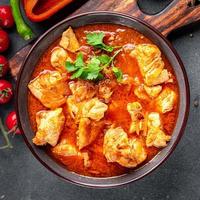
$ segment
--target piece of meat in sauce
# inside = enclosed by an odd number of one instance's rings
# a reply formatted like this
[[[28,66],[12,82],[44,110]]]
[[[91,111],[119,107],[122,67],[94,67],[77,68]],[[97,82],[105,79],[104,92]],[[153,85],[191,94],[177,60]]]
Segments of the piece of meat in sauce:
[[[140,68],[141,73],[144,78],[144,81],[147,86],[152,86],[164,83],[170,80],[170,73],[166,70],[168,69],[164,69],[164,63],[162,59],[160,50],[159,49],[156,45],[150,44],[138,44],[140,45],[136,45],[134,50],[130,53],[131,56],[136,57],[137,60]]]
[[[159,148],[164,147],[166,146],[168,141],[170,141],[171,137],[171,136],[165,134],[165,133],[162,129],[162,125],[160,117],[160,114],[156,112],[152,112],[148,114],[148,130],[146,138],[146,146],[149,147],[153,146]]]
[[[135,167],[147,159],[147,154],[143,145],[138,139],[128,139],[127,133],[122,129],[123,128],[118,127],[116,128],[111,128],[106,132],[104,137],[103,152],[108,162],[116,162],[123,166],[128,168],[132,168]]]
[[[77,146],[78,146],[80,150],[89,145],[93,142],[94,142],[98,135],[102,132],[103,132],[104,122],[98,122],[91,120],[87,118],[81,118],[79,124],[78,129],[76,135],[77,133]]]
[[[62,72],[65,73],[67,72],[65,67],[66,61],[72,62],[72,61],[67,52],[67,51],[60,47],[55,47],[51,52],[51,56],[50,60],[51,64],[54,68],[62,73]]]
[[[39,111],[36,115],[37,131],[35,136],[33,139],[33,143],[37,145],[46,145],[47,143],[51,145],[51,146],[55,146],[57,143],[61,132],[64,126],[65,121],[65,117],[63,113],[63,109],[62,108],[58,108],[54,110],[47,110]]]
[[[143,131],[144,129],[144,115],[142,105],[138,102],[131,102],[133,103],[128,103],[127,106],[127,110],[129,113],[131,117],[132,123],[131,121],[129,132],[132,133],[136,132],[139,136],[140,131]]]
[[[69,51],[74,53],[75,52],[80,48],[80,45],[72,28],[70,27],[64,32],[63,32],[59,45],[65,49]]]
[[[90,160],[89,156],[87,152],[80,152],[75,145],[74,145],[67,141],[67,139],[62,139],[59,144],[58,144],[54,147],[51,149],[53,153],[57,156],[67,157],[73,159],[73,157],[77,158],[77,157],[82,160],[83,160],[83,163],[85,167],[89,167],[91,163]]]
[[[162,113],[166,113],[172,110],[173,109],[176,102],[177,96],[175,92],[171,89],[167,87],[168,88],[163,89],[163,90],[157,98],[156,101],[157,109]]]
[[[33,95],[42,103],[45,107],[53,109],[58,107],[62,105],[66,102],[66,98],[68,89],[66,82],[66,76],[57,71],[54,71],[44,70],[34,79],[29,82],[28,87]]]

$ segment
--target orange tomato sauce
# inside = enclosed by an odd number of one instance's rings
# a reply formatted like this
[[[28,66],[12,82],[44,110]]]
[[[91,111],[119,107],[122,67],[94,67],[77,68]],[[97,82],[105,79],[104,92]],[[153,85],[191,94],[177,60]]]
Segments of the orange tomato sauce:
[[[102,132],[92,144],[83,149],[89,153],[91,164],[90,168],[85,168],[83,164],[83,160],[75,156],[71,157],[57,156],[51,152],[51,147],[45,147],[48,153],[57,161],[63,165],[69,170],[84,175],[91,176],[106,177],[120,175],[126,173],[130,170],[115,163],[108,163],[103,154],[103,145],[104,133],[102,129]],[[111,98],[112,106],[110,103],[104,118],[114,123],[115,125],[120,126],[127,132],[130,137],[140,137],[135,134],[129,134],[129,128],[131,121],[130,115],[127,110],[127,103],[133,102],[138,100],[142,105],[145,111],[150,112],[155,111],[155,106],[153,101],[147,102],[137,98],[134,94],[134,88],[128,89],[126,86],[118,85]],[[100,24],[96,25],[89,25],[75,29],[74,31],[81,46],[86,44],[85,33],[92,31],[104,31],[107,33],[116,34],[116,40],[112,43],[117,46],[122,46],[126,44],[153,44],[150,40],[135,30],[124,26],[107,24]],[[122,53],[116,57],[116,66],[120,68],[124,74],[127,74],[132,77],[138,77],[143,82],[136,59],[130,57],[128,53]],[[67,138],[74,144],[76,144],[76,136],[77,126],[74,121],[70,116],[67,110],[67,105],[62,105],[66,119],[65,126],[61,134],[60,139]],[[51,51],[54,47],[58,45],[59,40],[56,40],[46,51],[40,59],[32,75],[32,79],[36,77],[42,71],[46,69],[51,70],[56,70],[51,65],[50,61]],[[178,110],[178,99],[172,111],[164,114],[160,114],[164,130],[168,136],[172,134],[176,121]],[[29,91],[28,99],[30,123],[35,133],[37,129],[36,124],[36,113],[41,110],[47,110]],[[172,83],[163,84],[163,88],[167,86],[173,89],[179,97],[179,90],[173,70],[165,56],[162,54],[166,69],[171,72],[174,82]],[[154,157],[154,156],[161,150],[155,147],[146,148],[146,149],[148,156],[145,162],[140,165],[140,166],[146,163]]]

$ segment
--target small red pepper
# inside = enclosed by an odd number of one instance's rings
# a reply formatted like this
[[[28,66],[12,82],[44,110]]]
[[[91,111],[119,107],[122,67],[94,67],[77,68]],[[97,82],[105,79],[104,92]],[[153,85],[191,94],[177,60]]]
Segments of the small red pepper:
[[[24,6],[25,11],[27,16],[31,21],[38,22],[48,19],[48,18],[73,1],[74,0],[58,0],[60,1],[54,0],[47,0],[40,2],[38,1],[40,0],[23,0]]]
[[[11,28],[14,24],[14,19],[13,19],[11,7],[8,5],[0,5],[0,27],[7,28]]]

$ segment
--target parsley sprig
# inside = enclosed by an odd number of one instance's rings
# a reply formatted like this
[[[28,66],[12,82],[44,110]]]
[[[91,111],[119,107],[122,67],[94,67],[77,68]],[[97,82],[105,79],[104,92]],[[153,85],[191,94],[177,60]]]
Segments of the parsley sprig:
[[[81,53],[78,54],[76,59],[74,63],[67,61],[66,64],[66,69],[67,71],[72,73],[71,77],[69,78],[73,79],[80,78],[84,80],[93,80],[95,81],[103,79],[104,77],[101,71],[110,65],[112,65],[112,70],[116,77],[118,81],[120,81],[122,76],[122,73],[120,69],[114,66],[113,62],[115,58],[121,51],[121,49],[119,50],[117,50],[112,57],[109,56],[105,54],[103,54],[99,56],[93,56],[86,64],[83,59],[83,54]]]
[[[86,36],[87,42],[88,44],[97,48],[103,49],[104,50],[108,52],[112,52],[114,49],[114,47],[107,45],[103,42],[103,37],[104,39],[105,35],[103,32],[99,32],[99,33],[94,32],[92,33],[88,33]]]

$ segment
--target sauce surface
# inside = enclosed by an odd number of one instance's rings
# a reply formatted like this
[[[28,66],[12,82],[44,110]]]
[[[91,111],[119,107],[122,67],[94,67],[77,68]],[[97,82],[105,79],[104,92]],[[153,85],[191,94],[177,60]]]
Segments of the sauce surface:
[[[103,152],[103,148],[104,132],[103,131],[99,134],[96,140],[90,145],[83,149],[89,153],[91,164],[90,168],[85,168],[81,159],[75,156],[72,157],[58,156],[52,153],[51,146],[45,147],[47,152],[55,159],[62,164],[69,170],[81,174],[89,176],[106,177],[120,175],[128,172],[130,169],[123,167],[116,163],[108,163],[102,152]],[[131,121],[130,115],[127,111],[127,103],[137,101],[138,97],[134,93],[134,88],[129,88],[128,86],[118,85],[111,98],[112,103],[108,104],[108,109],[103,119],[110,121],[116,125],[122,127],[128,134],[130,138],[137,138],[141,136],[134,134],[129,134],[129,128]],[[116,39],[112,42],[114,46],[123,46],[129,44],[137,45],[138,44],[153,44],[150,40],[135,30],[130,28],[118,25],[99,24],[97,25],[89,25],[75,29],[73,29],[81,46],[86,44],[85,34],[88,32],[100,31],[111,34],[115,34]],[[142,76],[136,59],[128,55],[129,54],[128,50],[116,57],[115,65],[123,71],[123,74],[127,74],[132,77],[136,77],[142,81]],[[67,104],[62,105],[66,119],[65,125],[59,140],[66,138],[72,143],[76,145],[76,136],[77,126],[67,111]],[[50,63],[51,52],[54,47],[58,45],[59,40],[56,40],[46,51],[40,59],[32,75],[32,79],[38,76],[41,71],[46,70],[55,70]],[[28,100],[28,106],[31,125],[35,133],[37,131],[36,116],[36,112],[46,109],[29,91]],[[173,110],[164,114],[160,114],[162,123],[166,134],[171,135],[173,131],[176,121],[178,110],[178,103],[176,103]],[[165,68],[171,73],[174,80],[174,83],[167,83],[163,84],[163,89],[166,87],[173,89],[179,97],[179,92],[175,76],[173,70],[165,56],[162,53],[162,58],[165,64]],[[147,154],[147,159],[140,166],[146,163],[154,157],[154,156],[161,150],[155,147],[145,147]],[[155,101],[146,102],[148,101],[138,100],[141,102],[146,112],[155,112]]]

